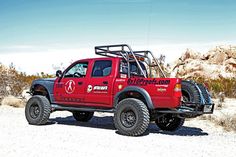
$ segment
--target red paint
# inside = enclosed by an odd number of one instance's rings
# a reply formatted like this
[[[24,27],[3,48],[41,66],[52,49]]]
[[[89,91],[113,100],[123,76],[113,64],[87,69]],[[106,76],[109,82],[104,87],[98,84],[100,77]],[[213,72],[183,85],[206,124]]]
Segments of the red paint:
[[[122,91],[125,87],[130,86],[137,86],[142,88],[146,90],[150,95],[155,108],[175,108],[180,105],[181,95],[181,91],[175,90],[177,84],[181,83],[181,80],[177,78],[149,78],[137,77],[127,78],[127,75],[123,74],[120,74],[120,58],[95,58],[93,59],[88,59],[80,60],[74,63],[65,70],[66,71],[78,63],[84,62],[88,63],[87,71],[85,76],[81,78],[56,78],[54,86],[54,94],[56,103],[65,105],[84,106],[106,107],[111,108],[113,107],[114,97],[118,92]],[[101,77],[92,77],[94,71],[93,67],[96,61],[101,61],[103,60],[111,61],[112,63],[111,71],[109,75]],[[67,92],[71,91],[72,88],[74,92]],[[70,84],[73,87],[69,87]]]

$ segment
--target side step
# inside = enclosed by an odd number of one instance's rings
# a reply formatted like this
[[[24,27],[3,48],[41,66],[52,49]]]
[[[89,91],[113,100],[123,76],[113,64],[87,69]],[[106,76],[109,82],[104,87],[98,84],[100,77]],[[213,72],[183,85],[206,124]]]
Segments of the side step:
[[[55,111],[60,110],[75,111],[84,111],[99,112],[106,112],[113,113],[114,111],[114,109],[109,109],[99,108],[83,107],[76,107],[66,106],[55,104],[51,104],[51,108],[52,112]]]

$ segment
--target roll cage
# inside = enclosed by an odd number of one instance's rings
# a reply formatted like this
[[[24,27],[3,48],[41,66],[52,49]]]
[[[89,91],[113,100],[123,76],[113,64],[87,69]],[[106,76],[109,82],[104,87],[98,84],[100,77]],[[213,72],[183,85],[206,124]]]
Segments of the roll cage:
[[[160,64],[151,51],[146,50],[144,51],[133,51],[129,45],[125,44],[121,44],[117,45],[109,45],[99,46],[95,46],[95,54],[103,56],[112,57],[120,57],[124,59],[127,62],[128,66],[128,78],[130,78],[131,77],[130,64],[134,62],[136,62],[137,66],[141,72],[144,77],[147,78],[148,76],[145,72],[140,64],[140,61],[145,63],[148,67],[149,71],[149,76],[151,76],[153,67],[154,69],[157,68],[160,74],[160,76],[165,78],[166,76],[163,70],[160,65]]]

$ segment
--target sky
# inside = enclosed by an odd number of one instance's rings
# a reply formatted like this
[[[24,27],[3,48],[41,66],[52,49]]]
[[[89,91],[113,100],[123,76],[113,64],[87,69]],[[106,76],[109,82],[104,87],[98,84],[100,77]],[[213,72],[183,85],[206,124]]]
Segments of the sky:
[[[167,62],[172,62],[178,58],[187,48],[197,51],[204,52],[218,45],[222,45],[229,44],[236,45],[236,17],[236,0],[131,0],[39,0],[0,0],[0,63],[7,65],[13,63],[18,70],[31,74],[43,72],[50,73],[54,73],[55,69],[66,67],[72,62],[84,58],[95,57],[94,50],[94,46],[101,45],[126,43],[136,50],[147,49],[153,51],[156,56],[162,54],[166,55]]]

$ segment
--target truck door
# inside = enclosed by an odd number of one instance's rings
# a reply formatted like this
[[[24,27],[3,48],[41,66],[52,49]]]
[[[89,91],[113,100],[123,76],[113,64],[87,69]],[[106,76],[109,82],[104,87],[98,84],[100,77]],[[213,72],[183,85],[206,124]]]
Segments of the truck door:
[[[67,105],[78,105],[84,102],[85,92],[85,84],[86,74],[88,66],[88,62],[84,61],[82,62],[77,62],[73,64],[68,68],[64,72],[62,77],[57,79],[55,83],[54,90],[55,95],[55,99],[56,103]]]
[[[106,59],[102,60],[98,60],[94,62],[92,72],[91,71],[91,76],[89,79],[87,84],[86,85],[86,92],[85,102],[92,105],[102,107],[110,107],[112,103],[112,92],[114,76],[114,71],[112,71],[112,67],[115,65],[112,65],[112,60],[110,59]]]

